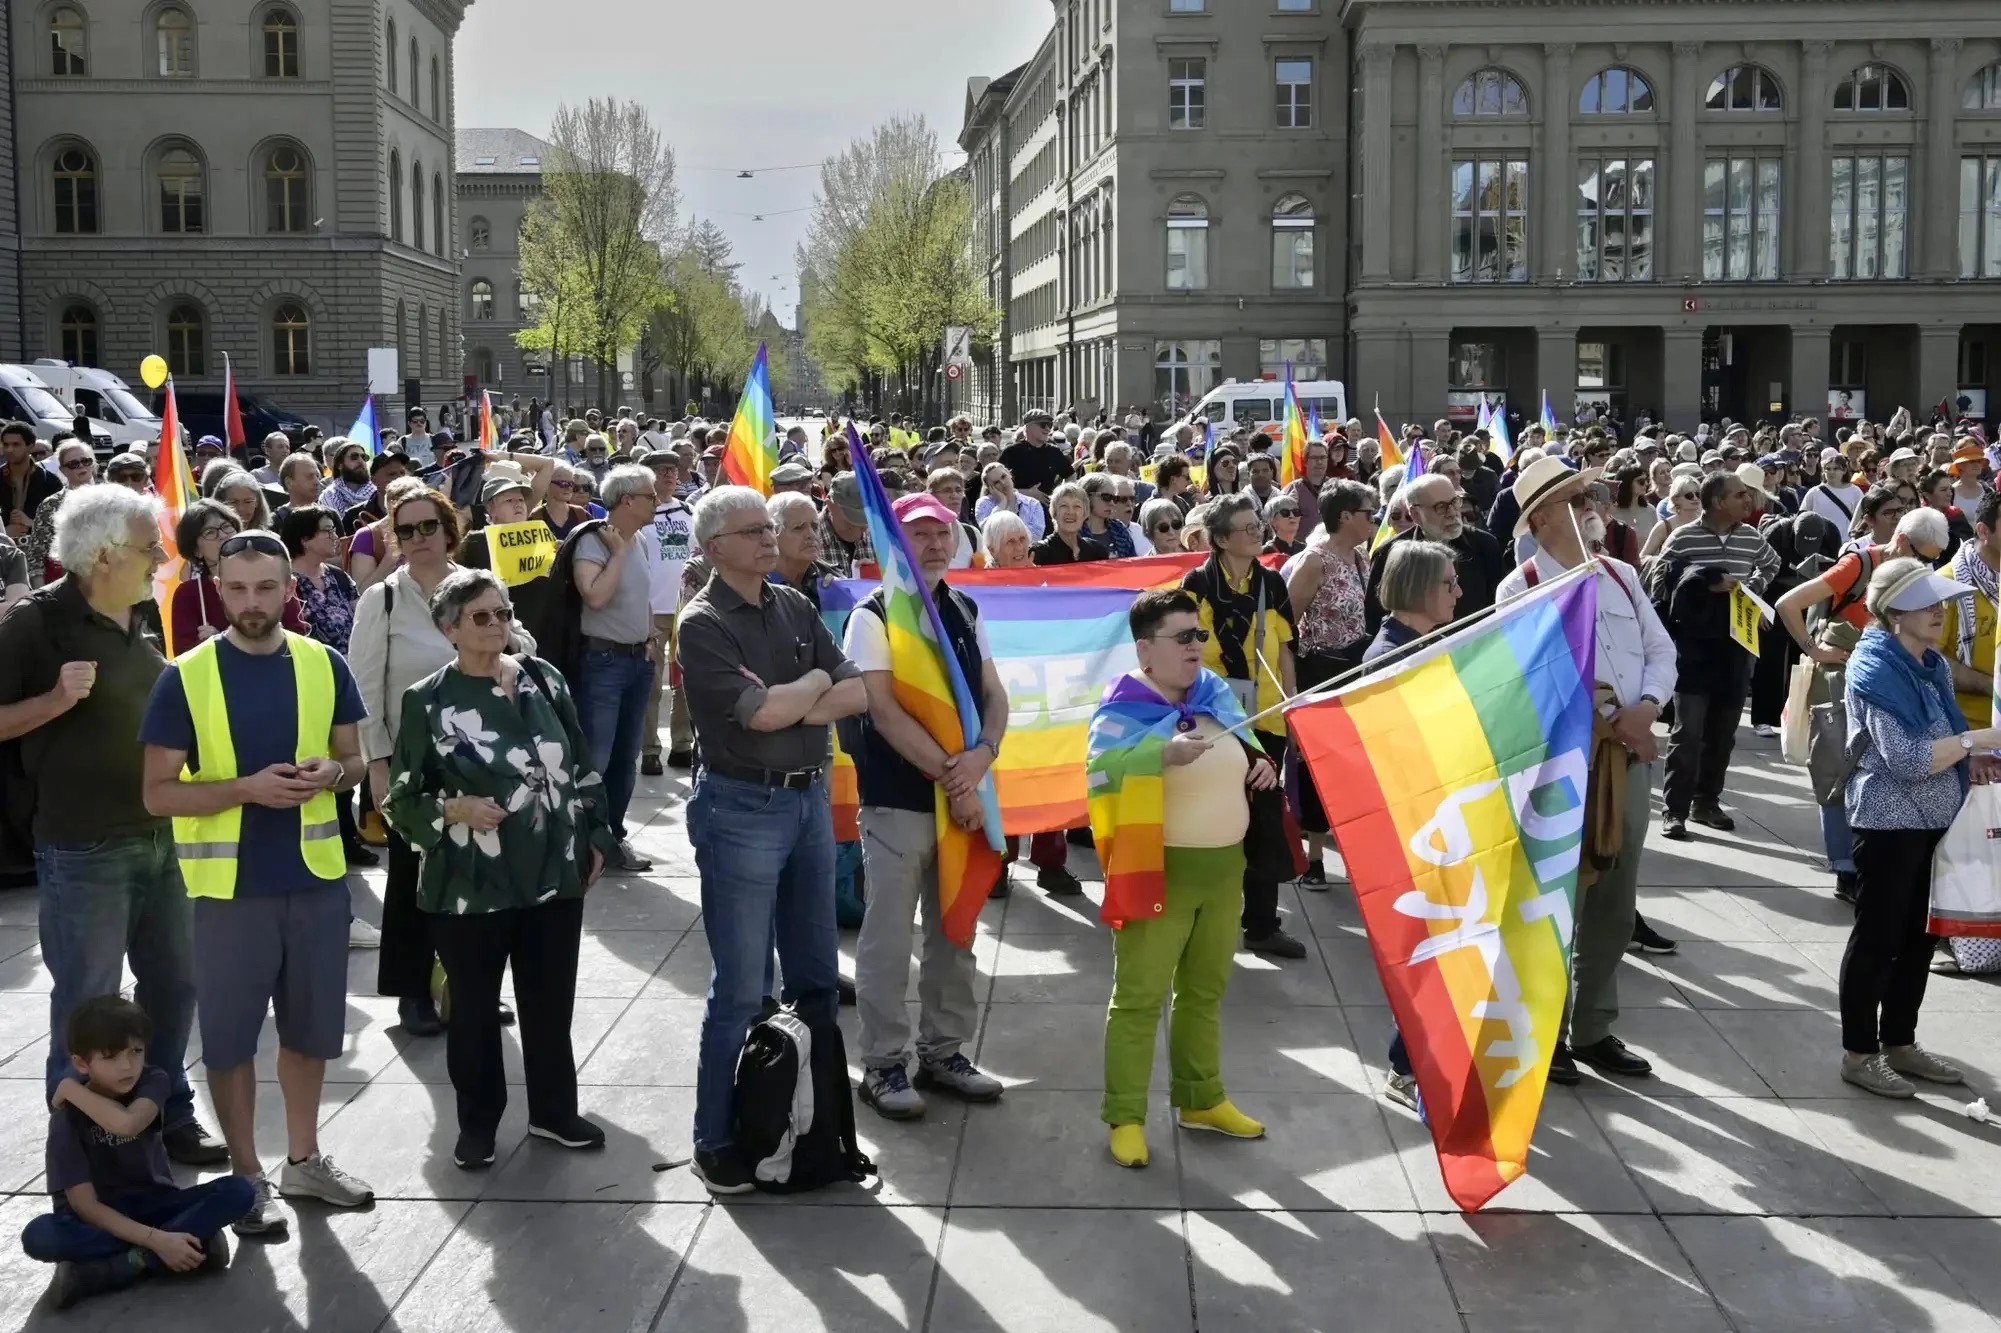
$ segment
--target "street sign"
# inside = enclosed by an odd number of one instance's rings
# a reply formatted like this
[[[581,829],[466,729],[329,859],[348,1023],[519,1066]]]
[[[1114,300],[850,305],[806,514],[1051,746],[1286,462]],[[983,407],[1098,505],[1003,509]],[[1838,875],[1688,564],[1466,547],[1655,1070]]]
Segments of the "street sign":
[[[390,396],[396,392],[399,379],[398,348],[367,348],[366,355],[368,389],[369,395]]]
[[[946,326],[944,338],[944,359],[948,367],[957,368],[963,373],[964,368],[970,366],[970,329],[965,326]]]
[[[945,375],[948,381],[956,381],[962,378],[963,371],[960,365],[956,363],[950,363],[945,368]]]

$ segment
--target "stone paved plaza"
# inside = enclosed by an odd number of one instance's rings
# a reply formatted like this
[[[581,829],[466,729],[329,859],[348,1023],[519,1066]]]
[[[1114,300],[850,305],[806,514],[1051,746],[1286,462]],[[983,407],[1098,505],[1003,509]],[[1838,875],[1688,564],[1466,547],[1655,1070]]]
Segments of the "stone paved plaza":
[[[575,1030],[584,1108],[609,1130],[608,1152],[581,1157],[526,1138],[517,1095],[491,1172],[471,1176],[452,1167],[453,1112],[442,1041],[409,1042],[374,989],[374,955],[352,954],[349,1053],[330,1070],[322,1114],[324,1147],[379,1192],[372,1210],[340,1214],[303,1202],[283,1243],[240,1242],[226,1278],[155,1283],[54,1316],[37,1306],[48,1274],[10,1241],[39,1209],[45,1120],[39,1083],[47,1013],[31,893],[0,901],[0,1230],[0,1328],[222,1331],[504,1330],[563,1333],[855,1330],[1426,1330],[1987,1329],[2001,1312],[2001,1128],[1973,1124],[1958,1104],[2001,1089],[2001,988],[1981,979],[1933,978],[1920,1037],[1970,1069],[1971,1089],[1898,1105],[1839,1082],[1835,979],[1850,912],[1832,899],[1803,778],[1746,731],[1730,785],[1740,831],[1649,847],[1640,904],[1648,919],[1684,942],[1679,956],[1624,966],[1622,1035],[1656,1062],[1654,1080],[1550,1090],[1527,1178],[1471,1219],[1450,1209],[1424,1131],[1380,1096],[1388,1014],[1347,887],[1283,899],[1310,957],[1281,967],[1241,954],[1226,1005],[1225,1076],[1235,1100],[1271,1125],[1266,1142],[1239,1143],[1172,1132],[1160,1069],[1148,1171],[1115,1168],[1096,1117],[1111,948],[1094,918],[1023,887],[986,910],[977,944],[985,1005],[976,1059],[1010,1084],[1000,1104],[969,1108],[937,1099],[922,1123],[894,1126],[857,1107],[865,1147],[883,1166],[881,1188],[712,1204],[687,1170],[696,1036],[708,969],[677,777],[642,781],[643,845],[658,873],[603,882],[589,897]],[[276,1082],[261,1086],[261,1144],[274,1164],[283,1147]],[[356,899],[373,916],[380,884],[370,878]],[[274,1078],[269,1028],[259,1069]]]

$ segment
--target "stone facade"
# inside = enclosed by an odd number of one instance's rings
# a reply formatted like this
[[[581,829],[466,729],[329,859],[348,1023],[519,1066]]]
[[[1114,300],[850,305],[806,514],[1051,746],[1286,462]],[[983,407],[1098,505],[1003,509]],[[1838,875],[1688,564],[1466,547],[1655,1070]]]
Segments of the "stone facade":
[[[1545,390],[1559,415],[1589,407],[1689,424],[1699,416],[1825,413],[1841,402],[1877,417],[1954,398],[1972,416],[2001,416],[2001,242],[2001,10],[1975,0],[1545,3],[1526,0],[1278,0],[1252,21],[1221,0],[1055,0],[1055,27],[993,109],[994,86],[976,80],[963,137],[980,191],[983,153],[1011,166],[984,194],[1011,222],[983,245],[1012,317],[999,350],[1016,402],[995,408],[1152,401],[1157,414],[1220,378],[1270,374],[1275,349],[1304,364],[1320,346],[1357,407],[1378,400],[1391,420],[1436,416],[1448,400],[1469,418],[1483,393],[1532,421]],[[1309,57],[1311,126],[1294,129],[1287,116]],[[1300,288],[1296,249],[1299,231],[1311,236],[1312,280]],[[1036,165],[1046,140],[1060,144],[1053,174]],[[1311,230],[1275,197],[1304,199]],[[1186,281],[1199,249],[1207,286]],[[1093,120],[1093,87],[1113,90]]]
[[[329,427],[345,427],[364,395],[367,348],[400,349],[400,391],[379,403],[385,416],[399,417],[412,398],[435,406],[458,392],[459,311],[452,150],[453,38],[465,13],[464,0],[304,0],[225,6],[206,0],[60,0],[11,8],[12,49],[35,55],[13,67],[24,277],[24,353],[91,361],[133,379],[145,354],[167,355],[182,386],[219,386],[228,352],[241,388]]]
[[[459,251],[464,267],[460,298],[465,337],[463,373],[500,397],[547,400],[551,394],[548,353],[525,354],[513,336],[531,321],[523,319],[518,236],[524,214],[542,190],[542,171],[553,150],[544,141],[514,129],[460,129],[457,135],[456,167],[460,205]]]

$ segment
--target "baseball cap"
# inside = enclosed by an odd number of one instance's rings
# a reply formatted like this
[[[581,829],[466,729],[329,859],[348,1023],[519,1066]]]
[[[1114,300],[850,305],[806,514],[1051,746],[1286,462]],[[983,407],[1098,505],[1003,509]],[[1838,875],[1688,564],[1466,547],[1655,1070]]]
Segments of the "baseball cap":
[[[814,475],[811,469],[798,461],[788,461],[772,471],[770,479],[773,483],[783,485],[795,485],[809,482]]]
[[[957,523],[957,517],[942,502],[928,492],[922,491],[906,495],[894,502],[892,508],[898,521],[905,524],[922,519],[933,519],[948,526]]]
[[[196,450],[204,448],[213,448],[221,451],[224,447],[224,443],[220,438],[212,434],[200,436],[195,445]]]
[[[866,518],[861,501],[858,476],[849,472],[838,474],[835,478],[830,491],[829,502],[839,509],[844,519],[857,526],[865,524]]]
[[[370,463],[370,477],[386,466],[393,463],[402,465],[409,469],[413,464],[408,454],[400,450],[390,448],[375,456]]]

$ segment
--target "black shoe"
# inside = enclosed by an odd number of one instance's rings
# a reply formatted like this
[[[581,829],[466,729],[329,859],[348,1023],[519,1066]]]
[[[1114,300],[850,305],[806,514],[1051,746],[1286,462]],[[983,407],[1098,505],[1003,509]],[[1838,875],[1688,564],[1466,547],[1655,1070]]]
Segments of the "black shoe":
[[[66,1309],[87,1298],[120,1290],[135,1283],[151,1271],[144,1263],[144,1252],[135,1248],[123,1254],[104,1259],[58,1262],[48,1291],[50,1303],[57,1310]]]
[[[1559,1045],[1552,1057],[1548,1078],[1549,1083],[1564,1086],[1573,1086],[1581,1083],[1581,1073],[1577,1068],[1570,1050],[1567,1045]]]
[[[1697,806],[1692,809],[1689,818],[1700,825],[1721,831],[1731,831],[1736,828],[1734,818],[1718,806]]]
[[[214,1139],[198,1121],[191,1120],[165,1131],[162,1137],[171,1161],[190,1166],[212,1166],[226,1163],[230,1159],[226,1145]]]
[[[455,1165],[465,1170],[474,1171],[487,1169],[494,1163],[496,1154],[495,1142],[493,1136],[476,1136],[462,1130],[457,1138],[452,1154]]]
[[[344,848],[345,861],[350,868],[370,868],[378,866],[381,860],[376,854],[357,843]]]
[[[398,1002],[399,1024],[409,1036],[424,1038],[439,1036],[444,1030],[444,1025],[429,994],[421,996],[400,998]]]
[[[1322,864],[1316,862],[1308,866],[1297,882],[1301,888],[1317,892],[1328,892],[1329,883]]]
[[[1684,818],[1664,813],[1662,820],[1662,837],[1668,840],[1679,841],[1691,841]]]
[[[989,901],[1008,897],[1011,893],[1012,887],[1012,882],[1008,867],[1004,865],[988,895]]]
[[[647,754],[642,757],[640,771],[643,776],[660,776],[664,774],[664,769],[661,758],[658,754]]]
[[[1083,887],[1080,881],[1064,867],[1038,869],[1037,886],[1052,897],[1062,897],[1077,896],[1083,894]]]
[[[214,1233],[202,1240],[203,1258],[194,1273],[214,1273],[226,1270],[230,1259],[230,1251],[227,1230],[219,1229]]]
[[[1834,895],[1837,899],[1854,907],[1858,902],[1859,879],[1856,872],[1837,872],[1835,877],[1836,881]]]
[[[851,1007],[857,1005],[857,995],[855,983],[844,977],[837,977],[837,1001],[840,1006]]]
[[[735,1145],[726,1145],[714,1152],[696,1149],[691,1169],[694,1175],[701,1180],[712,1195],[736,1195],[752,1192],[755,1188],[754,1177]]]
[[[693,760],[692,750],[671,750],[666,759],[667,767],[678,770],[687,770],[691,768]]]
[[[1678,949],[1678,942],[1662,935],[1636,914],[1630,946],[1645,954],[1667,955],[1674,954]]]
[[[1615,1036],[1609,1036],[1591,1045],[1571,1049],[1574,1059],[1590,1066],[1601,1073],[1626,1077],[1644,1077],[1653,1073],[1650,1062],[1628,1048]]]
[[[1250,952],[1270,957],[1290,959],[1304,959],[1308,953],[1304,943],[1288,934],[1282,928],[1276,928],[1268,934],[1260,936],[1244,935],[1243,947]]]
[[[513,1027],[517,1021],[515,1012],[506,1002],[498,1002],[497,1007],[497,1023],[503,1027]]]
[[[568,1119],[549,1125],[538,1125],[531,1122],[528,1129],[529,1135],[550,1141],[568,1149],[579,1150],[601,1150],[607,1141],[605,1131],[599,1126],[580,1115],[572,1115]]]

